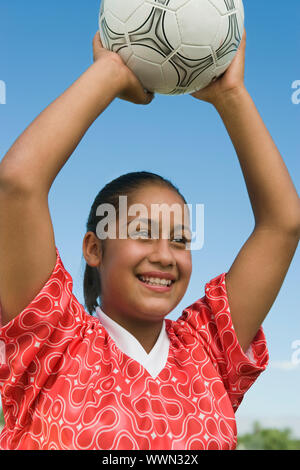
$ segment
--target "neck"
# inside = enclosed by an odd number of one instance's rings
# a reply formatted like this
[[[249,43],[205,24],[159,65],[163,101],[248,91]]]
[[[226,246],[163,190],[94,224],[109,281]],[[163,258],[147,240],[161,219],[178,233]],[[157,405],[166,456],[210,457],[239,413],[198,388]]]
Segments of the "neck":
[[[109,313],[101,306],[102,311],[109,317],[125,329],[134,336],[144,349],[148,355],[153,348],[160,334],[163,324],[163,320],[153,323],[142,321],[138,319],[121,316]]]

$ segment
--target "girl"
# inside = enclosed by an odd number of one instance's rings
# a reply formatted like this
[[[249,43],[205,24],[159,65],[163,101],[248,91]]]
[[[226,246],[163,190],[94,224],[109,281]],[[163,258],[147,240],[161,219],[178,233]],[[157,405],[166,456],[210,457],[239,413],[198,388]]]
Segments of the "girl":
[[[140,172],[124,175],[108,184],[97,196],[91,210],[83,243],[83,253],[87,264],[84,281],[85,300],[88,314],[72,294],[72,278],[65,269],[56,246],[48,206],[48,193],[55,178],[92,123],[116,97],[138,104],[148,104],[153,100],[118,55],[103,48],[97,33],[94,39],[94,64],[60,97],[41,113],[16,141],[0,163],[0,295],[2,310],[1,342],[5,345],[5,356],[0,367],[0,384],[6,425],[0,437],[0,449],[234,449],[236,445],[235,413],[245,393],[267,365],[268,355],[265,338],[261,325],[278,294],[298,244],[300,229],[300,206],[298,196],[287,170],[244,85],[245,35],[233,63],[224,75],[204,90],[194,93],[192,97],[212,103],[221,116],[238,155],[255,217],[255,228],[228,272],[216,277],[206,284],[204,296],[185,309],[177,322],[165,318],[178,304],[187,289],[192,269],[190,251],[185,249],[189,241],[178,235],[176,226],[185,223],[181,218],[172,218],[170,237],[162,237],[162,217],[155,218],[159,234],[157,238],[149,238],[149,219],[139,221],[139,231],[130,231],[131,215],[126,239],[119,236],[102,239],[97,234],[97,209],[102,203],[115,206],[119,222],[123,222],[119,205],[119,196],[127,196],[130,204],[142,204],[148,211],[156,204],[178,205],[183,208],[186,201],[172,183],[152,173]]]

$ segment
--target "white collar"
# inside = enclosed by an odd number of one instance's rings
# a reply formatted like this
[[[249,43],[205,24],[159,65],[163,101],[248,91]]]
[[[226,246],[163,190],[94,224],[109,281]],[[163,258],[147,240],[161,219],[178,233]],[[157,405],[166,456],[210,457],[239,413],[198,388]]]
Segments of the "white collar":
[[[149,373],[153,378],[157,377],[166,364],[169,352],[170,341],[166,331],[165,320],[163,321],[163,325],[159,336],[149,355],[144,349],[137,339],[133,335],[120,325],[105,314],[100,307],[96,307],[96,315],[110,336],[121,351],[142,365]]]

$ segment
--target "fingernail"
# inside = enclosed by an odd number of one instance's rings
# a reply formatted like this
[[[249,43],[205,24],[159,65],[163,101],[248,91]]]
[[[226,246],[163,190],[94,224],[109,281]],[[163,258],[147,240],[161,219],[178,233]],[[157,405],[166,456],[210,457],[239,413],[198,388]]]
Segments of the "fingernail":
[[[144,92],[148,95],[153,96],[154,94],[154,92],[152,92],[146,89],[144,89]]]

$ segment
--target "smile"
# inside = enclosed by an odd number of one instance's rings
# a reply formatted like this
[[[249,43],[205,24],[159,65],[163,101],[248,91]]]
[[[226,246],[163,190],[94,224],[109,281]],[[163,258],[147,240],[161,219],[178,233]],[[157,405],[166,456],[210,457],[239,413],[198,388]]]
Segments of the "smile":
[[[141,284],[150,289],[153,290],[160,292],[166,292],[171,290],[172,286],[175,281],[172,281],[167,279],[163,279],[150,277],[150,278],[142,276],[137,276],[137,277]]]

